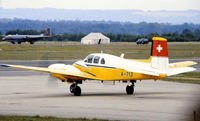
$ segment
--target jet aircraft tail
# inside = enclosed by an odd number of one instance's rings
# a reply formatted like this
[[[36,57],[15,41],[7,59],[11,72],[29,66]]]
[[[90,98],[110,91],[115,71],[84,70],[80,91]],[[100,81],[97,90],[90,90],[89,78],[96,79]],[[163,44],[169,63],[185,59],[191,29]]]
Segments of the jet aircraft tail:
[[[49,28],[47,28],[46,32],[45,30],[45,35],[48,36],[52,36],[51,29]]]

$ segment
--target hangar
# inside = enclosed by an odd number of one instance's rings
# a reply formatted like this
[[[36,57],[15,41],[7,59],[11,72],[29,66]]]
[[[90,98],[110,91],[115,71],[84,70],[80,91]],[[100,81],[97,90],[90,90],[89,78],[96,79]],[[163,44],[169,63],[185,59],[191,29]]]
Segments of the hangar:
[[[81,39],[81,44],[109,44],[110,42],[110,38],[107,37],[101,33],[91,33],[87,35]]]

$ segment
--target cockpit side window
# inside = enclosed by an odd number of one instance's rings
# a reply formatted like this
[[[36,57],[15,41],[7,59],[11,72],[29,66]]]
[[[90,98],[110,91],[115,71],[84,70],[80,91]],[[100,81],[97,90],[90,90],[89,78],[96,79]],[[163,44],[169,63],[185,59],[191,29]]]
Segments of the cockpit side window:
[[[105,59],[103,57],[101,60],[101,64],[105,64]]]
[[[100,57],[99,56],[95,56],[93,62],[93,63],[97,63],[98,65]]]
[[[92,58],[93,60],[94,55],[89,55],[87,59],[88,64],[89,63],[92,63]]]

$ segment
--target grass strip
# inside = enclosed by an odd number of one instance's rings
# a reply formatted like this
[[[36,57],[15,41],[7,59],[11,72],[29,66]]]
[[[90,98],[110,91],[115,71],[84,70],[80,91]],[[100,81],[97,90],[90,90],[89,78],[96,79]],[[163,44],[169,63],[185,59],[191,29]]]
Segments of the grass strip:
[[[125,54],[125,58],[134,59],[148,59],[150,56],[151,48],[151,44],[143,45],[138,45],[132,42],[128,43],[129,42],[114,42],[109,44],[95,45],[83,45],[79,43],[81,42],[37,42],[33,45],[29,45],[31,44],[24,43],[20,45],[16,44],[15,45],[8,43],[0,43],[0,60],[68,60],[81,59],[85,58],[88,54],[93,53],[100,53],[102,50],[104,53],[113,54],[113,55],[120,56],[122,52],[123,53]],[[169,58],[172,59],[199,59],[200,51],[200,42],[176,42],[172,43],[168,43],[169,53]]]
[[[95,119],[77,118],[59,118],[47,116],[42,117],[38,115],[34,116],[12,116],[4,115],[0,115],[0,121],[107,121],[109,120]]]

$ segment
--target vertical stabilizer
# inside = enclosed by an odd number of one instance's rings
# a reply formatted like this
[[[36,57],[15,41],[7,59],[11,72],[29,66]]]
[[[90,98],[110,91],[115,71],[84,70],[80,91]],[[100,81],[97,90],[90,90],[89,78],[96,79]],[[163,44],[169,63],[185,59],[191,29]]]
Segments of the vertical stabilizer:
[[[52,36],[52,34],[50,28],[47,28],[46,32],[45,30],[45,35],[48,36]]]
[[[152,68],[158,69],[158,70],[161,74],[165,74],[167,73],[169,61],[168,60],[168,54],[167,39],[159,37],[153,37],[153,39],[151,51],[151,57],[152,55],[151,64]]]

